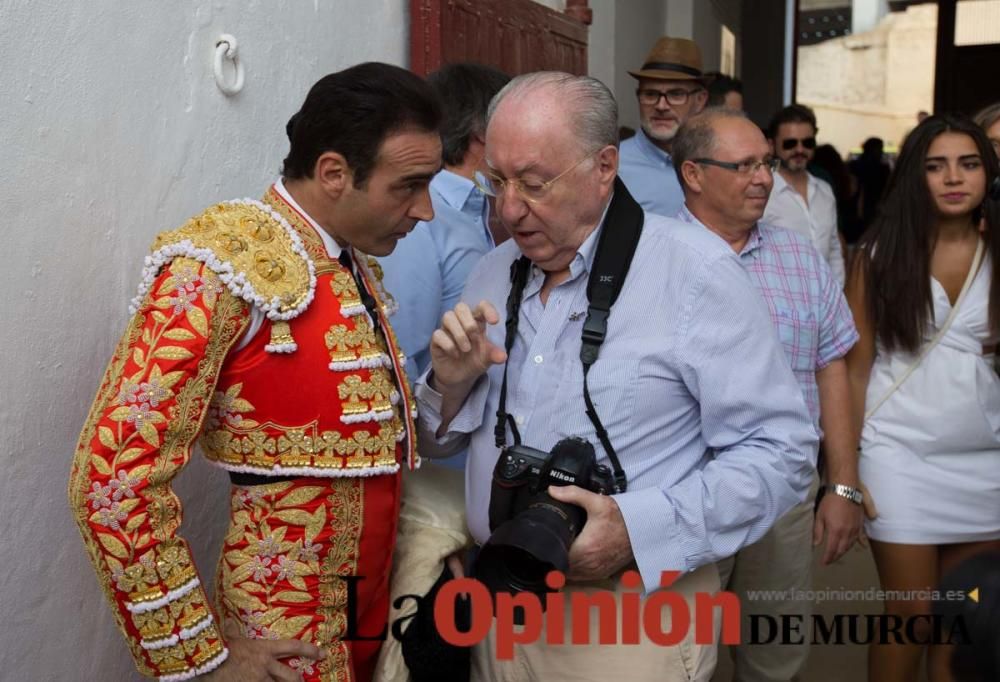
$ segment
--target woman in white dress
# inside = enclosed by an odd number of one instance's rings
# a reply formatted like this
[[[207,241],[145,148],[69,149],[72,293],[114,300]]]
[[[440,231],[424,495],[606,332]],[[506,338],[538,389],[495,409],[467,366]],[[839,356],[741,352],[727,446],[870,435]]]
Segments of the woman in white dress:
[[[906,138],[876,221],[861,240],[846,292],[861,337],[847,357],[861,449],[859,472],[877,508],[878,516],[866,525],[883,590],[913,592],[884,602],[886,614],[909,617],[932,614],[931,599],[923,599],[949,569],[973,553],[1000,548],[1000,383],[992,365],[1000,328],[1000,257],[1000,205],[987,195],[1000,170],[987,136],[969,120],[936,115],[925,120]],[[931,619],[917,619],[917,642],[873,644],[869,652],[869,679],[884,682],[916,680],[924,648],[918,641],[932,635]],[[930,646],[927,669],[932,682],[950,681],[947,647]]]

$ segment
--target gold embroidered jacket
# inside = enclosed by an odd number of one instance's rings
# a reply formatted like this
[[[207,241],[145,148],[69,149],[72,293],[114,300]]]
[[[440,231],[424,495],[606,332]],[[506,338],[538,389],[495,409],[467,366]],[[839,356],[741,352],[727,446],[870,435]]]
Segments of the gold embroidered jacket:
[[[330,261],[318,236],[272,188],[261,202],[246,200],[217,205],[176,230],[160,235],[146,264],[143,283],[133,305],[133,317],[108,366],[77,445],[69,488],[71,504],[91,559],[140,672],[173,682],[212,670],[226,659],[225,643],[185,541],[178,534],[182,509],[170,483],[190,459],[191,447],[200,432],[206,455],[225,469],[269,475],[358,476],[394,473],[403,457],[416,467],[412,401],[395,338],[385,318],[390,298],[381,290],[379,272],[369,264],[359,267],[360,276],[380,309],[374,317],[367,315],[353,276],[336,261]],[[253,307],[267,314],[262,328],[244,349],[233,350],[249,325]],[[375,333],[373,319],[384,332]]]

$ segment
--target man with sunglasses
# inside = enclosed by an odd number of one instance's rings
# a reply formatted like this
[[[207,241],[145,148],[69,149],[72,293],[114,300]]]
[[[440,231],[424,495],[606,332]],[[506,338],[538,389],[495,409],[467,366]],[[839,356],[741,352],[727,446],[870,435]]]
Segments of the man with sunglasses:
[[[844,258],[838,231],[836,198],[829,183],[811,174],[807,168],[814,155],[817,130],[815,114],[808,106],[796,104],[785,107],[777,112],[769,124],[768,135],[773,155],[780,161],[780,167],[774,178],[774,187],[764,215],[764,222],[791,230],[807,236],[829,265],[837,281],[843,286],[845,275]]]
[[[811,603],[800,600],[748,601],[747,591],[782,593],[811,590],[812,547],[826,540],[821,562],[828,563],[842,556],[859,536],[863,503],[849,421],[847,372],[844,356],[859,338],[840,284],[806,237],[768,224],[762,216],[773,183],[777,183],[778,163],[759,129],[740,112],[712,107],[683,126],[674,141],[674,156],[687,201],[679,217],[687,223],[699,224],[718,235],[732,248],[766,303],[776,332],[807,403],[814,426],[826,434],[826,472],[830,493],[823,498],[814,521],[812,501],[797,505],[780,518],[765,536],[719,564],[722,586],[740,595],[743,615],[742,643],[733,649],[736,682],[791,682],[800,673],[808,653],[808,644],[753,642],[752,622],[774,623],[784,616],[799,619],[808,628]],[[817,453],[814,448],[808,455],[814,463]]]
[[[659,590],[662,570],[681,573],[669,589],[693,605],[694,594],[718,591],[717,561],[762,536],[778,517],[807,497],[816,437],[800,392],[775,337],[765,307],[733,253],[710,232],[643,211],[618,178],[617,106],[607,87],[592,78],[545,72],[516,77],[491,103],[486,132],[484,187],[512,238],[484,256],[469,276],[460,304],[445,314],[431,341],[432,370],[417,383],[422,456],[436,457],[467,446],[466,508],[471,534],[479,544],[489,540],[493,473],[502,451],[516,442],[548,453],[567,437],[580,437],[593,446],[599,463],[621,464],[618,491],[606,496],[575,486],[549,487],[551,497],[586,510],[586,522],[569,549],[562,647],[549,637],[518,645],[511,661],[496,660],[494,631],[473,649],[473,679],[508,680],[626,679],[641,682],[707,681],[713,676],[715,643],[696,642],[693,623],[676,646],[660,646],[644,635],[637,644],[599,644],[595,621],[590,645],[570,645],[572,595],[609,591],[621,597],[623,572],[637,569],[646,592]],[[639,232],[636,247],[607,319],[606,334],[585,380],[583,333],[602,327],[590,310],[602,287],[589,294],[591,280],[603,281],[609,245]],[[671,608],[663,610],[661,626],[668,632]]]
[[[628,72],[638,80],[637,94],[641,126],[633,137],[621,142],[619,175],[644,210],[673,218],[682,207],[684,200],[670,154],[672,140],[678,129],[686,120],[703,109],[708,97],[702,78],[702,60],[699,48],[693,41],[681,38],[663,37],[657,40],[640,70]]]

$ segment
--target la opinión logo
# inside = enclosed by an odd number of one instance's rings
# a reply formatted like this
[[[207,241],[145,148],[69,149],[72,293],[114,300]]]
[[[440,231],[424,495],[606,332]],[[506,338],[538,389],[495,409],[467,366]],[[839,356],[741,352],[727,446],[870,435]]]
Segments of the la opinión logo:
[[[695,593],[693,614],[688,597],[669,589],[680,575],[680,571],[662,571],[659,590],[643,597],[641,576],[635,571],[627,571],[620,576],[621,591],[604,590],[561,592],[567,581],[562,572],[552,571],[546,577],[546,584],[552,591],[542,599],[530,592],[491,594],[484,584],[472,578],[457,578],[444,583],[432,605],[435,625],[441,638],[454,646],[471,647],[485,640],[491,629],[495,628],[495,653],[497,660],[512,660],[515,646],[544,640],[547,645],[588,644],[595,642],[591,616],[596,608],[596,642],[603,645],[638,645],[642,635],[659,646],[672,646],[684,641],[693,626],[695,643],[702,645],[741,645],[741,603],[733,592]],[[780,617],[749,613],[750,645],[774,644],[785,645],[817,644],[850,645],[900,643],[925,644],[967,644],[972,641],[964,616],[919,615],[903,618],[895,615],[851,614],[820,615],[784,614]],[[341,576],[348,584],[346,640],[386,640],[389,627],[388,623],[378,635],[365,636],[358,632],[358,586],[363,576]],[[469,599],[471,619],[468,629],[461,629],[455,620],[457,602]],[[402,641],[404,628],[416,613],[399,618],[390,625],[393,637]],[[426,608],[421,595],[401,595],[392,602],[396,610],[412,599],[419,609]],[[721,631],[716,643],[714,625],[717,608],[721,616]],[[570,621],[568,642],[566,638],[567,598]],[[669,619],[664,618],[664,609],[669,609]]]
[[[637,571],[625,571],[620,578],[621,591],[561,592],[566,582],[565,574],[551,570],[544,581],[552,591],[542,599],[532,592],[491,594],[481,582],[471,578],[457,578],[444,583],[434,600],[433,611],[435,624],[442,639],[455,646],[470,647],[485,640],[494,627],[497,660],[512,660],[515,645],[537,642],[543,638],[547,645],[590,644],[595,633],[591,633],[592,611],[597,610],[597,644],[639,644],[642,635],[659,646],[674,646],[684,641],[693,626],[695,643],[715,645],[714,614],[717,608],[721,614],[721,644],[738,644],[740,639],[740,601],[733,592],[695,593],[693,614],[686,596],[669,589],[681,574],[677,571],[661,572],[660,589],[643,598],[641,577]],[[361,636],[357,628],[357,585],[363,578],[359,576],[341,576],[348,583],[347,630],[345,640],[386,640],[389,624],[377,636]],[[472,622],[467,630],[460,629],[455,621],[456,604],[459,599],[469,599]],[[392,622],[392,635],[400,641],[410,615]],[[417,595],[403,595],[394,599],[393,606],[399,610],[410,598],[420,607],[423,598]],[[566,638],[567,597],[569,602],[569,642]],[[669,609],[669,618],[664,618],[664,609]]]

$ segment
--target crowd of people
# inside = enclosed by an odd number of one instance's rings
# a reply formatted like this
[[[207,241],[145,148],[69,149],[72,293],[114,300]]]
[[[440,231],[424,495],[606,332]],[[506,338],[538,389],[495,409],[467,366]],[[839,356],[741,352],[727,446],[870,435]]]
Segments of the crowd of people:
[[[810,591],[814,548],[824,565],[869,542],[883,589],[899,593],[933,589],[955,568],[1000,547],[1000,382],[993,364],[1000,325],[1000,164],[1000,103],[976,117],[930,115],[908,135],[890,172],[876,138],[850,163],[818,140],[819,122],[805,105],[784,106],[761,128],[743,114],[740,81],[703,71],[700,49],[690,40],[663,36],[634,71],[640,126],[621,140],[616,99],[605,85],[589,77],[544,71],[515,77],[475,64],[448,65],[424,80],[399,67],[367,62],[317,81],[286,128],[290,147],[281,175],[259,200],[224,201],[155,240],[133,308],[133,317],[110,363],[79,441],[68,494],[91,559],[140,672],[166,680],[552,680],[561,679],[710,680],[720,649],[690,628],[672,647],[637,633],[634,645],[560,644],[547,637],[526,638],[509,661],[496,656],[494,631],[466,649],[433,637],[433,595],[451,578],[472,575],[494,589],[535,591],[549,568],[562,572],[565,614],[546,623],[569,634],[576,595],[661,591],[663,572],[678,572],[669,588],[695,609],[695,595],[730,590],[742,599],[745,629],[751,615],[809,614],[814,604],[802,599],[749,602],[750,591]],[[231,477],[231,518],[217,573],[214,605],[179,529],[182,507],[171,486],[196,443]],[[949,647],[899,640],[870,646],[869,680],[915,680],[925,648],[931,682],[955,680]],[[752,644],[732,646],[735,681],[801,680],[809,644]],[[934,613],[931,599],[888,599],[885,614],[911,619]],[[413,622],[396,638],[377,635],[401,614]],[[966,674],[994,680],[998,670],[978,659]],[[663,609],[659,628],[671,632],[671,610]],[[424,606],[397,597],[416,592]]]

